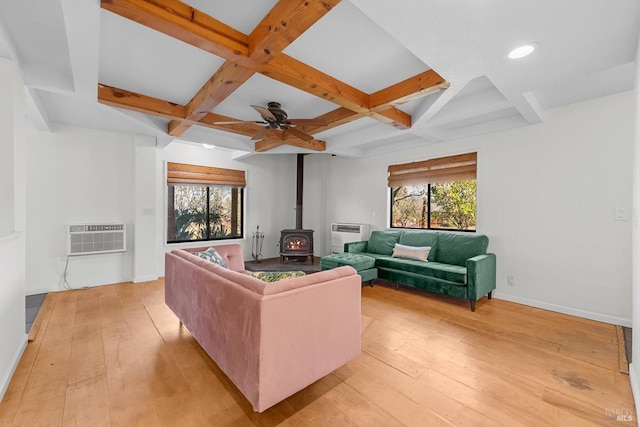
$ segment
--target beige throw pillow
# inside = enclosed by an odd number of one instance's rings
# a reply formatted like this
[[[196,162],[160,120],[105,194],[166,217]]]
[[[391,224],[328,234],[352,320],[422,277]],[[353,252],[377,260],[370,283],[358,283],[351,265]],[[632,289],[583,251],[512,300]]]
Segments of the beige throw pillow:
[[[431,249],[430,245],[426,247],[421,247],[409,246],[396,243],[393,252],[392,257],[416,260],[427,262],[427,258]]]

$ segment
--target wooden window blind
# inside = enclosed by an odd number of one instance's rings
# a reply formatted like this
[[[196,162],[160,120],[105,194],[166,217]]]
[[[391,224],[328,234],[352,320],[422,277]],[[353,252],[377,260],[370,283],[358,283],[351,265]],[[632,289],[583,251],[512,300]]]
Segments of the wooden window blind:
[[[167,164],[167,183],[170,185],[190,185],[223,185],[237,187],[246,187],[245,171],[185,164],[169,162]]]
[[[394,165],[390,165],[388,169],[388,187],[398,187],[410,185],[449,182],[461,180],[475,180],[477,169],[477,152],[439,158],[416,162]]]

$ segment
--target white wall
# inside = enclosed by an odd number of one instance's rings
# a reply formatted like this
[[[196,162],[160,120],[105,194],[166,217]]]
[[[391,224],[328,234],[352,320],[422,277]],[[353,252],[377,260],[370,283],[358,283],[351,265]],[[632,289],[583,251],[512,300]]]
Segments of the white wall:
[[[387,229],[388,195],[386,179],[388,165],[478,150],[478,232],[489,235],[489,250],[497,255],[497,286],[496,297],[613,323],[631,325],[631,206],[632,154],[634,123],[634,97],[631,91],[546,111],[545,123],[386,155],[357,159],[312,155],[307,157],[307,170],[316,172],[317,187],[314,194],[324,194],[323,198],[305,196],[305,212],[324,209],[325,215],[311,215],[306,225],[325,236],[322,248],[319,241],[316,252],[329,253],[328,226],[334,221],[370,223],[373,229]],[[615,208],[624,209],[627,220],[614,222]],[[515,276],[515,287],[506,286],[506,276]]]
[[[206,150],[194,144],[175,142],[160,150],[156,149],[154,138],[128,135],[55,125],[52,133],[31,130],[28,134],[27,154],[29,174],[27,178],[27,230],[26,234],[27,260],[27,294],[62,290],[65,267],[69,286],[75,288],[122,282],[151,280],[164,275],[164,252],[177,247],[203,246],[208,243],[166,245],[166,191],[165,162],[169,161],[247,170],[245,237],[242,241],[246,260],[251,260],[251,236],[258,224],[265,237],[262,253],[264,258],[277,257],[280,230],[295,226],[295,187],[296,159],[294,155],[266,155],[235,162],[232,158],[232,152],[227,150]],[[73,256],[66,265],[66,225],[73,223],[109,222],[122,221],[127,222],[127,251],[123,253]]]
[[[75,256],[68,259],[67,282],[71,288],[75,288],[127,281],[132,280],[133,209],[135,185],[134,176],[134,145],[133,136],[64,126],[55,126],[52,132],[31,131],[27,147],[28,170],[27,183],[27,293],[31,294],[63,289],[63,274],[66,264],[66,226],[75,223],[112,222],[125,222],[128,228],[127,239],[127,252],[121,253]]]
[[[134,170],[135,180],[134,203],[133,256],[133,282],[140,282],[158,279],[158,269],[159,239],[156,232],[158,228],[158,206],[161,201],[157,196],[157,151],[155,137],[134,136],[135,160]]]
[[[17,71],[10,61],[0,59],[0,156],[9,156],[11,174],[3,173],[0,178],[3,182],[0,186],[0,197],[4,218],[0,240],[0,394],[2,398],[27,342],[27,336],[25,332],[25,202],[25,176],[26,172],[24,146],[24,88],[19,79]],[[4,168],[6,159],[2,158],[0,168]]]

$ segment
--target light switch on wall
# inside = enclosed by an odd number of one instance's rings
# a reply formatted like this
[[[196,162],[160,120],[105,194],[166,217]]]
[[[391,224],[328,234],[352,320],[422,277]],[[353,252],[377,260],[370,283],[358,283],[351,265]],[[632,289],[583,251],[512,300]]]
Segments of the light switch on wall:
[[[615,208],[614,213],[614,219],[617,221],[625,221],[628,219],[626,210],[621,208]]]

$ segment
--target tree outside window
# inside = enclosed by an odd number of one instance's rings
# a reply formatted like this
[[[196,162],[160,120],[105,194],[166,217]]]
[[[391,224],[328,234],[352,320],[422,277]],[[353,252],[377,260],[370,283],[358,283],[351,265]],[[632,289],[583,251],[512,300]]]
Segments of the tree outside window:
[[[475,180],[458,180],[460,181],[445,182],[433,184],[422,184],[391,187],[391,228],[443,229],[469,231],[476,231],[476,206],[477,196]]]
[[[168,243],[204,240],[217,240],[243,237],[242,222],[242,211],[243,189],[235,187],[221,186],[172,185],[168,186]]]

